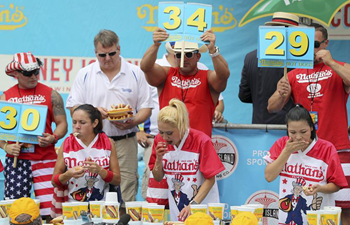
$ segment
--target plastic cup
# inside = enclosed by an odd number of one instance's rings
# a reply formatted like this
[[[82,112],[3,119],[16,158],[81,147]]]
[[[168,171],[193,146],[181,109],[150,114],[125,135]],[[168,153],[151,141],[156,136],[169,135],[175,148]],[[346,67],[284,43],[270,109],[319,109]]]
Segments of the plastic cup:
[[[231,220],[233,220],[238,214],[239,213],[238,208],[240,206],[230,206]]]
[[[155,203],[151,203],[144,202],[140,203],[142,204],[142,220],[144,225],[147,222],[149,222],[149,209],[148,211],[149,205],[158,205]]]
[[[119,202],[105,202],[102,213],[103,215],[103,222],[110,223],[117,223],[119,220]]]
[[[208,203],[208,208],[209,214],[213,219],[214,220],[219,220],[219,221],[223,219],[224,210],[225,208],[225,204],[223,203]]]
[[[149,218],[148,218],[151,223],[158,223],[163,224],[164,216],[164,205],[148,205],[148,214]]]
[[[118,202],[118,193],[116,192],[108,192],[107,191],[106,196],[105,202]]]
[[[78,225],[79,224],[80,225],[80,223],[79,223],[75,220],[63,220],[64,225]]]
[[[338,215],[338,221],[337,225],[340,225],[341,218],[341,214],[342,210],[341,207],[331,206],[326,206],[322,209],[327,210],[333,210],[337,211]]]
[[[135,202],[127,202],[125,203],[126,209],[126,213],[130,215],[131,218],[129,223],[130,225],[132,224],[134,225],[141,224],[142,216],[142,202],[137,202],[133,201]]]
[[[239,206],[237,207],[238,213],[238,214],[242,212],[250,212],[254,213],[255,209],[255,208],[244,206]]]
[[[306,218],[307,216],[307,221],[309,225],[320,225],[320,221],[321,215],[323,212],[323,210],[314,211],[310,210],[307,210],[306,213],[307,213]]]
[[[79,213],[78,215],[79,208],[79,204],[75,202],[64,202],[66,203],[62,203],[62,212],[64,220],[78,220],[79,218]]]
[[[323,210],[322,214],[320,215],[321,219],[320,217],[320,223],[321,221],[320,225],[325,225],[332,224],[333,221],[333,224],[338,224],[338,213],[334,210]]]
[[[195,205],[190,204],[191,214],[196,214],[194,213],[201,212],[207,214],[207,208],[208,208],[206,204],[197,204],[199,205],[193,204]]]
[[[81,215],[82,213],[86,213],[87,215],[88,211],[88,204],[90,203],[86,202],[78,202],[79,208],[78,213],[78,217],[81,218],[82,218]]]
[[[264,206],[261,204],[247,204],[242,206],[250,207],[255,209],[254,214],[258,220],[258,221],[262,221],[263,215],[263,210]]]
[[[100,220],[102,217],[102,209],[104,205],[104,201],[90,201],[89,203],[90,215],[94,223],[101,222],[103,221],[101,220],[100,222]]]

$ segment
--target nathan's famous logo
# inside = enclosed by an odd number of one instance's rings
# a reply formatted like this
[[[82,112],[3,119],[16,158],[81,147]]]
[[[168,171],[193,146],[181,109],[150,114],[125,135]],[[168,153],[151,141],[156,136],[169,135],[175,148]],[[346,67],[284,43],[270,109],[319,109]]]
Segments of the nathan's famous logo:
[[[250,196],[248,198],[246,204],[261,204],[264,206],[263,213],[263,225],[276,225],[278,224],[279,204],[279,198],[278,194],[272,191],[268,190],[261,190],[254,193]]]
[[[219,5],[218,10],[213,9],[212,16],[212,30],[215,32],[223,32],[227,30],[233,29],[237,25],[237,21],[233,15],[234,8],[232,7],[224,7],[223,5]],[[137,8],[137,15],[139,19],[145,20],[147,25],[143,26],[142,27],[146,30],[152,32],[158,27],[157,19],[158,13],[158,6],[156,5],[154,6],[150,4],[144,4],[138,7]]]
[[[233,173],[237,166],[239,157],[238,156],[238,151],[234,143],[228,138],[224,136],[218,135],[213,135],[212,137],[212,141],[215,149],[224,166],[225,166],[225,170],[215,176],[220,180],[228,177]]]
[[[4,5],[0,5],[0,30],[12,30],[25,26],[27,23],[27,19],[24,15],[22,11],[25,8],[16,6],[15,5],[11,3],[8,8]]]

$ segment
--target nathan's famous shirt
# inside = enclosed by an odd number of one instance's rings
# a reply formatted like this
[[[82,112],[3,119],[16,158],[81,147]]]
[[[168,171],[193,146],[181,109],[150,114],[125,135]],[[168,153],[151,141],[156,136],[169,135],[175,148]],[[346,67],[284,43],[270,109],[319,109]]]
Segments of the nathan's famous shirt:
[[[197,193],[201,186],[205,180],[213,177],[217,174],[225,169],[214,148],[211,140],[207,135],[200,131],[194,129],[190,129],[184,136],[178,147],[171,145],[167,146],[169,152],[164,155],[163,160],[163,168],[168,184],[168,195],[171,221],[177,221],[179,213],[183,208],[187,206]],[[215,183],[201,204],[211,203],[215,203],[219,202],[219,194],[217,184]],[[150,170],[153,170],[156,159],[156,154],[155,150],[158,142],[165,142],[158,133],[154,141],[152,153],[149,164]]]
[[[334,193],[330,194],[318,193],[313,196],[306,196],[303,192],[303,186],[307,187],[316,184],[324,185],[328,183],[333,183],[342,188],[347,186],[347,182],[343,172],[337,152],[334,146],[329,142],[319,138],[313,141],[304,152],[300,151],[292,153],[280,173],[279,196],[280,200],[279,209],[279,224],[289,224],[292,220],[298,225],[303,220],[303,224],[307,224],[306,215],[306,210],[312,210],[312,204],[314,199],[322,200],[320,210],[325,206],[334,206],[335,204]],[[276,141],[268,153],[264,158],[267,163],[272,163],[278,158],[284,148],[289,137],[285,136]]]

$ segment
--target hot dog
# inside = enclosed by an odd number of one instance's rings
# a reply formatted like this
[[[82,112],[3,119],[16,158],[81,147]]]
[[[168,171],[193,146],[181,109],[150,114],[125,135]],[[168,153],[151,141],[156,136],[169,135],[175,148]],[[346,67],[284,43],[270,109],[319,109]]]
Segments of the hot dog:
[[[78,213],[77,211],[73,211],[73,216],[74,220],[78,220],[78,216],[79,218]]]
[[[106,213],[112,218],[114,218],[112,219],[118,218],[118,212],[116,208],[114,207],[116,206],[108,205],[106,206],[105,207]]]
[[[6,206],[0,206],[0,218],[6,218],[7,216],[7,211]]]
[[[141,216],[139,212],[137,212],[137,210],[130,208],[132,209],[128,209],[128,213],[130,216],[133,222],[134,221],[139,221],[141,220]]]

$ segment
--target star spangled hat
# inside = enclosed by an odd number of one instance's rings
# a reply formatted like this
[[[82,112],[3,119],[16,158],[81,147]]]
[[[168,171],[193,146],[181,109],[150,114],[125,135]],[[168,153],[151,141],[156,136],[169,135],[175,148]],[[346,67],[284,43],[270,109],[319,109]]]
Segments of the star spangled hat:
[[[5,69],[5,73],[10,76],[14,76],[13,75],[12,73],[15,71],[32,71],[41,67],[41,61],[37,58],[35,58],[33,54],[31,52],[25,53],[18,53],[14,54],[13,59],[6,67]]]

